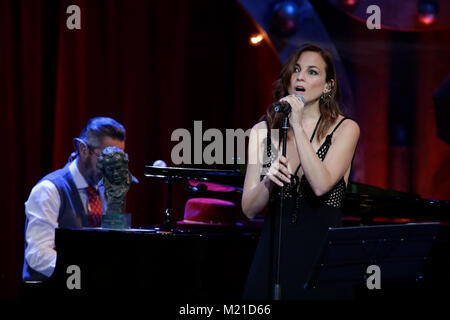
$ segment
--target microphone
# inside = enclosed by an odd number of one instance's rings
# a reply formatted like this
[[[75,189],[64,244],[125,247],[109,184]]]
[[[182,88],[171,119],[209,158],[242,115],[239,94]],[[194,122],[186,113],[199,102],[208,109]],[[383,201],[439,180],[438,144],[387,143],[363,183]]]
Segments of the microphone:
[[[291,107],[288,102],[282,101],[284,102],[279,102],[274,104],[273,107],[275,112],[290,113],[291,111]]]
[[[167,167],[167,164],[162,160],[156,160],[153,164],[152,166],[161,167]]]
[[[303,95],[297,94],[296,93],[297,98],[299,98],[303,103],[304,105],[306,102],[305,97]]]
[[[274,111],[277,112],[290,113],[291,111],[291,107],[288,102],[283,101],[282,102],[278,102],[273,105]],[[303,102],[304,105],[306,103],[304,96],[299,94],[296,94],[296,97]]]

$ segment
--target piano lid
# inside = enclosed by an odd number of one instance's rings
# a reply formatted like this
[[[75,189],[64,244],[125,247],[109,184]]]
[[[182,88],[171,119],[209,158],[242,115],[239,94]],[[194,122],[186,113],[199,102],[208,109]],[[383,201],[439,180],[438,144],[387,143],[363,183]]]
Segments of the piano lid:
[[[350,215],[362,217],[372,217],[376,216],[387,217],[403,217],[428,220],[450,221],[450,202],[445,200],[426,199],[414,194],[392,190],[385,189],[360,183],[350,181],[348,185],[346,197],[342,210],[345,215]],[[244,175],[238,170],[206,169],[200,168],[162,167],[150,166],[146,166],[145,177],[151,178],[179,180],[191,180],[211,182],[242,188],[244,180]]]
[[[206,169],[200,168],[163,167],[151,166],[147,165],[145,168],[144,176],[150,178],[166,179],[189,180],[212,182],[240,187],[243,187],[244,177],[239,170]]]
[[[343,213],[347,215],[351,215],[369,218],[378,217],[397,217],[428,221],[450,221],[450,202],[445,200],[427,199],[414,194],[392,190],[384,189],[359,183],[350,182],[343,207]]]

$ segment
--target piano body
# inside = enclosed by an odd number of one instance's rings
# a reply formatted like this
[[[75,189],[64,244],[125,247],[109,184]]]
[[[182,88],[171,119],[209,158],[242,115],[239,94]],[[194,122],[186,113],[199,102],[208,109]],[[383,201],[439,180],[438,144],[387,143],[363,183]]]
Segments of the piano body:
[[[167,233],[149,229],[113,230],[91,229],[57,229],[55,238],[58,255],[55,272],[47,281],[47,285],[60,294],[67,296],[107,295],[114,296],[132,295],[158,299],[211,299],[215,300],[232,299],[239,299],[259,237],[252,233],[244,233],[230,230],[226,232],[218,230],[211,232]],[[68,289],[67,280],[71,274],[66,271],[72,264],[80,268],[81,289]]]
[[[247,228],[245,224],[240,227],[220,227],[197,229],[181,229],[166,233],[164,228],[119,230],[91,229],[57,229],[55,242],[58,256],[54,274],[40,286],[46,293],[60,298],[73,297],[105,296],[118,297],[143,297],[156,300],[167,299],[186,301],[208,300],[213,301],[239,301],[259,238],[259,229],[254,227]],[[432,247],[431,258],[425,265],[424,274],[426,293],[437,292],[440,287],[450,285],[446,274],[450,268],[450,206],[448,201],[438,201],[423,199],[418,197],[357,184],[351,184],[343,210],[343,218],[344,226],[350,226],[432,221],[440,222],[440,229]],[[197,170],[187,170],[147,167],[147,176],[168,179],[190,179],[223,182],[222,177],[226,177],[227,183],[242,183],[242,179],[234,173],[228,176],[225,171],[218,170],[214,171],[208,170],[207,175]],[[71,274],[67,269],[73,265],[78,266],[80,271],[81,289],[69,289],[67,283]]]

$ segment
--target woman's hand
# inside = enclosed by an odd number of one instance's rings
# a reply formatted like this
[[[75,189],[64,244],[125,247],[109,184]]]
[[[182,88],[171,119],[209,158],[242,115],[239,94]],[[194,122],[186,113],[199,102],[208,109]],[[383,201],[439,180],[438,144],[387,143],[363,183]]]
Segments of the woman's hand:
[[[288,168],[288,159],[281,155],[273,162],[266,176],[268,179],[281,187],[283,186],[283,182],[290,183],[290,176],[291,174]]]
[[[297,95],[293,94],[292,94],[280,99],[280,101],[284,101],[288,103],[291,107],[291,112],[289,117],[290,125],[293,128],[301,127],[302,123],[302,117],[303,113],[304,105],[303,101]]]

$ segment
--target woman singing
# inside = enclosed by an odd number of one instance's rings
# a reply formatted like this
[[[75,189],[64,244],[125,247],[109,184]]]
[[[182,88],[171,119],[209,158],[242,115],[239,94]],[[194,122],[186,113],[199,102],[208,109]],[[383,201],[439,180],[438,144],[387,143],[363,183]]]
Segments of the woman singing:
[[[273,255],[277,250],[274,234],[278,227],[280,193],[281,187],[285,185],[280,275],[281,299],[326,299],[345,298],[345,292],[337,288],[304,290],[304,285],[307,280],[326,234],[328,228],[341,226],[341,211],[355,150],[359,137],[359,127],[356,122],[346,117],[339,107],[339,86],[331,53],[315,45],[309,44],[304,46],[292,55],[282,69],[273,94],[275,102],[287,102],[291,107],[287,140],[286,157],[282,157],[282,141],[281,130],[283,114],[275,112],[273,105],[269,107],[264,121],[257,123],[251,131],[248,148],[249,160],[253,157],[254,161],[248,161],[241,206],[246,216],[251,219],[269,205],[260,239],[248,277],[244,295],[244,299],[271,299],[273,295],[273,274],[274,262]]]

